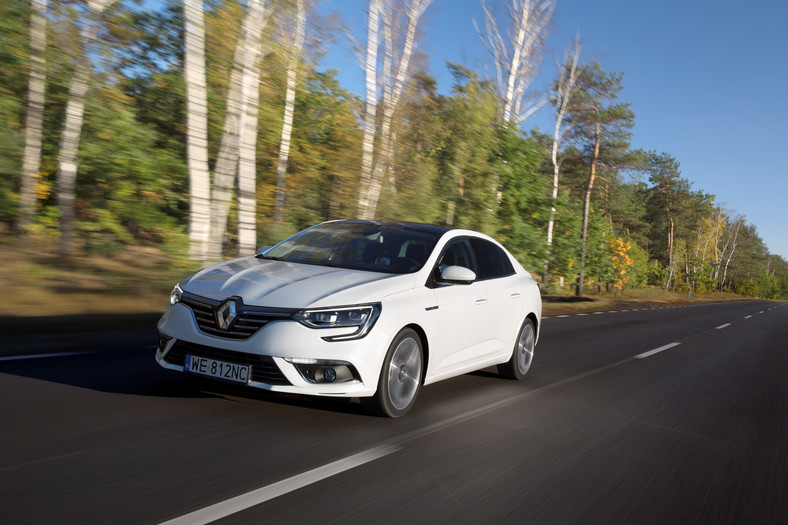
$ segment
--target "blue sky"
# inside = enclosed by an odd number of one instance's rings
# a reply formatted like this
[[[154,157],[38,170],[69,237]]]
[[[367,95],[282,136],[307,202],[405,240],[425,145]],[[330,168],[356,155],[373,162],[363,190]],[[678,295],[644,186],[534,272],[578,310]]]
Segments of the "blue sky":
[[[581,61],[598,61],[605,70],[625,73],[620,101],[629,102],[637,117],[631,146],[671,154],[681,163],[682,176],[692,181],[694,189],[714,194],[717,202],[735,214],[744,215],[755,226],[771,252],[788,259],[788,3],[784,0],[754,0],[750,2],[699,0],[644,2],[629,0],[558,0],[541,73],[532,86],[536,90],[547,90],[565,46],[579,30],[583,47]],[[491,57],[480,42],[471,20],[483,21],[480,0],[434,0],[424,16],[419,49],[427,56],[429,72],[437,79],[440,93],[450,93],[452,80],[445,66],[446,61],[458,62],[492,78],[495,72]],[[363,73],[348,47],[333,46],[321,65],[339,70],[342,86],[358,94],[363,93]],[[367,0],[331,0],[322,4],[321,11],[336,10],[352,29],[358,42],[365,41]],[[524,128],[537,127],[546,132],[552,131],[552,108],[548,108],[526,121]],[[486,0],[489,7],[502,11],[505,0]]]

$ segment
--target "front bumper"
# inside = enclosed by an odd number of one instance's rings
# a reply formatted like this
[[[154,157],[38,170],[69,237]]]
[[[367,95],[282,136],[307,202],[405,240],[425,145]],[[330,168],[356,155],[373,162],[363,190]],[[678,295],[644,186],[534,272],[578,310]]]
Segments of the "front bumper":
[[[208,335],[200,331],[190,308],[181,303],[169,307],[157,325],[162,341],[156,353],[156,361],[166,369],[184,371],[183,358],[187,354],[251,366],[248,386],[272,391],[334,397],[367,397],[375,394],[383,360],[391,339],[378,324],[362,339],[330,342],[323,340],[323,336],[339,335],[353,330],[348,328],[326,329],[312,329],[292,320],[272,321],[246,340],[234,340]],[[315,382],[309,373],[304,373],[304,363],[348,363],[358,378],[334,382]]]

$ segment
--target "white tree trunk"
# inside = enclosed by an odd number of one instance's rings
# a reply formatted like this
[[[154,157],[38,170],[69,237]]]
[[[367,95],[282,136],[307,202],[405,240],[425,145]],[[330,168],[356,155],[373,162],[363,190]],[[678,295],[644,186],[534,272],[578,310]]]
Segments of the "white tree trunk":
[[[383,115],[380,137],[380,148],[367,191],[366,206],[361,215],[362,219],[370,220],[374,218],[384,177],[390,169],[393,159],[394,143],[392,129],[393,117],[398,107],[406,81],[411,56],[413,51],[417,27],[419,20],[432,0],[414,0],[408,8],[407,13],[408,23],[403,45],[403,50],[398,62],[394,58],[393,44],[395,37],[393,33],[393,24],[390,18],[384,25],[385,37],[387,43],[386,51],[388,67],[384,66],[387,71],[384,77],[389,85],[384,86]],[[396,67],[396,76],[393,80],[390,72],[392,67]]]
[[[241,96],[242,68],[234,67],[231,73],[230,83],[228,90],[223,131],[219,151],[214,169],[211,193],[211,214],[209,256],[211,260],[221,259],[224,237],[227,227],[227,221],[235,183],[238,164],[239,131],[241,107]],[[239,43],[236,47],[234,63],[239,64],[243,62],[243,46]]]
[[[530,4],[530,0],[523,0],[520,6],[520,12],[515,14],[514,27],[516,35],[513,44],[513,53],[511,59],[511,63],[508,70],[508,79],[504,99],[504,105],[502,119],[504,123],[512,121],[512,111],[514,103],[515,89],[517,81],[517,76],[516,72],[520,67],[522,58],[521,54],[525,52],[523,48],[528,27],[529,17],[531,13]]]
[[[545,0],[541,2],[529,0],[513,0],[507,8],[512,27],[509,40],[505,39],[500,30],[493,14],[482,1],[482,5],[485,15],[485,23],[486,37],[476,28],[484,44],[493,56],[496,66],[498,86],[502,104],[501,119],[504,125],[510,122],[522,123],[537,110],[545,101],[540,101],[524,109],[523,98],[538,70],[541,59],[541,52],[550,20],[555,7],[555,0]]]
[[[381,0],[369,0],[366,55],[365,60],[365,81],[366,87],[363,125],[362,156],[359,193],[358,212],[360,218],[368,217],[369,204],[368,199],[368,190],[372,176],[374,157],[374,149],[375,129],[377,110],[377,61],[379,26],[379,20],[382,10]]]
[[[238,193],[238,251],[240,256],[255,254],[257,244],[256,225],[256,159],[257,127],[259,103],[260,64],[261,54],[261,34],[266,16],[264,6],[260,0],[249,0],[250,13],[254,13],[255,24],[251,26],[249,36],[245,43],[247,60],[244,64],[241,93],[242,107],[239,132]]]
[[[295,37],[288,65],[286,95],[283,124],[277,167],[277,186],[274,218],[276,222],[282,222],[284,218],[284,212],[286,189],[286,176],[290,147],[294,114],[298,67],[304,40],[306,20],[306,14],[304,0],[296,0],[296,24]]]
[[[190,197],[190,223],[189,227],[190,247],[190,257],[200,261],[207,261],[210,236],[210,218],[211,214],[210,197],[210,176],[208,162],[208,136],[207,89],[205,65],[205,32],[202,0],[184,0],[185,38],[184,72],[186,85],[187,119],[187,158],[189,173]]]
[[[97,40],[99,20],[102,12],[116,0],[94,0],[87,3],[88,17],[83,33],[84,47],[76,65],[71,82],[65,114],[65,122],[59,146],[57,183],[57,201],[60,214],[60,254],[65,257],[73,256],[74,201],[78,162],[78,153],[84,116],[85,101],[91,73],[90,57]]]
[[[26,117],[22,180],[20,192],[20,214],[18,222],[18,229],[27,237],[35,213],[36,187],[40,172],[44,103],[45,105],[46,69],[45,53],[46,49],[46,21],[47,0],[32,0],[31,4],[32,10],[30,24],[30,54],[31,66],[28,93],[28,107]]]
[[[227,227],[227,222],[239,161],[239,139],[243,109],[242,92],[245,72],[260,51],[254,51],[253,41],[260,42],[262,31],[267,24],[270,13],[259,1],[249,4],[249,10],[243,21],[241,32],[236,47],[227,98],[224,125],[220,148],[214,171],[211,205],[212,205],[210,248],[209,252],[211,260],[221,258],[224,237]]]
[[[551,199],[551,209],[547,235],[548,254],[552,246],[553,234],[556,212],[555,202],[558,197],[560,164],[557,157],[559,146],[562,136],[561,127],[566,114],[569,102],[574,92],[578,74],[578,61],[581,48],[577,36],[573,48],[565,53],[565,58],[561,66],[556,92],[555,102],[556,112],[551,158],[553,166],[553,185]],[[547,258],[544,262],[544,269],[543,282],[547,282],[549,266]]]
[[[743,223],[743,219],[739,219],[735,222],[733,232],[731,233],[732,237],[732,245],[731,250],[725,263],[721,285],[720,289],[722,290],[724,288],[724,284],[727,278],[728,268],[730,262],[735,252],[737,244],[738,233],[740,228]]]

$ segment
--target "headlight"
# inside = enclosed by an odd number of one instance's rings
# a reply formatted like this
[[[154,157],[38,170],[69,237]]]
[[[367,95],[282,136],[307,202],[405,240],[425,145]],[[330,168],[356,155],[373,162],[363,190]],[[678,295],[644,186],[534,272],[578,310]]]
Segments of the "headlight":
[[[376,304],[357,306],[333,308],[303,310],[293,314],[293,318],[305,326],[316,329],[333,328],[356,327],[355,331],[343,335],[322,337],[328,341],[337,341],[363,338],[374,325],[381,312],[381,304]]]
[[[180,302],[182,297],[183,291],[179,284],[176,284],[171,292],[169,299],[169,304],[174,305],[179,302]]]

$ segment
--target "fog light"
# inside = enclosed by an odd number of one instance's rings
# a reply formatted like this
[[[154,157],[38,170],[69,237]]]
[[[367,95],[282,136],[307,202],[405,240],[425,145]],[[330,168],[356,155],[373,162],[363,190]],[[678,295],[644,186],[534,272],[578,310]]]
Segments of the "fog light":
[[[311,359],[305,358],[285,358],[286,361],[294,365],[305,380],[311,383],[343,383],[356,381],[360,381],[360,377],[354,366],[347,362],[343,361]]]
[[[337,376],[336,371],[332,368],[325,368],[323,371],[323,377],[325,381],[331,383],[335,381]]]

